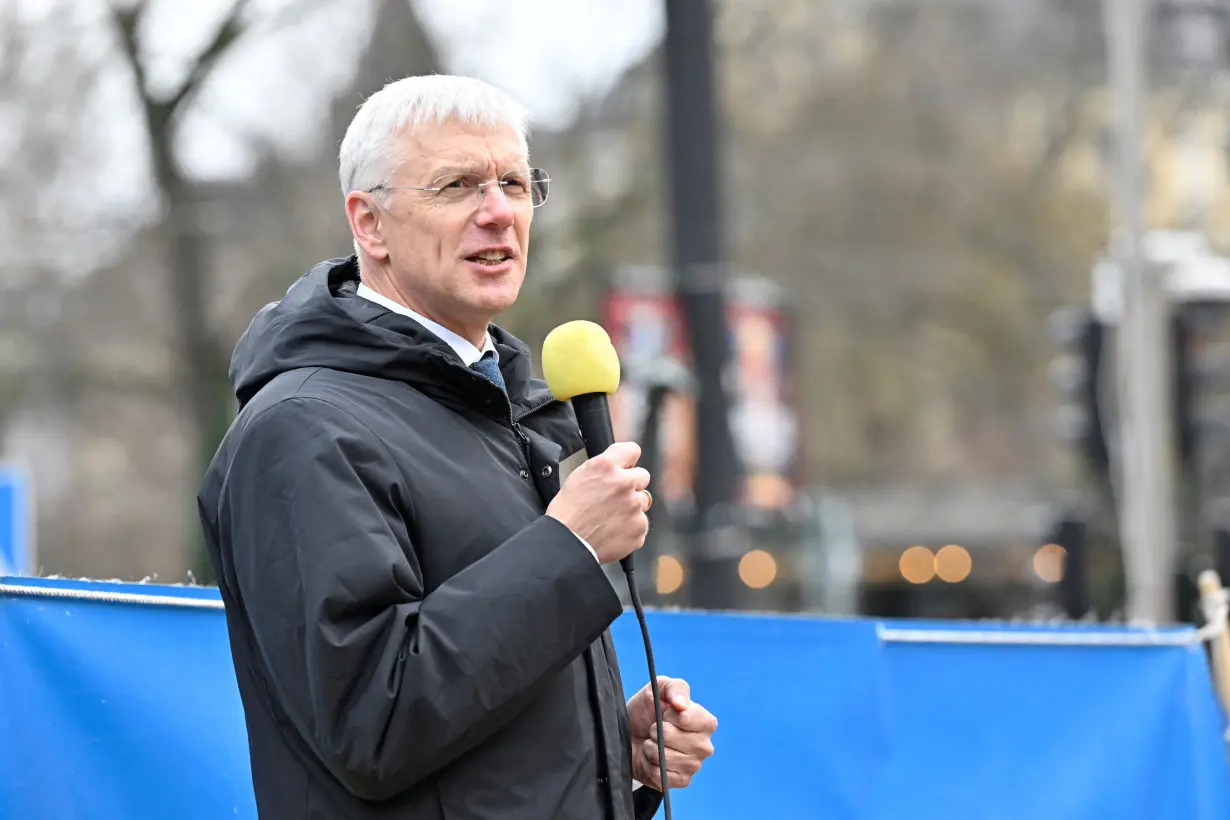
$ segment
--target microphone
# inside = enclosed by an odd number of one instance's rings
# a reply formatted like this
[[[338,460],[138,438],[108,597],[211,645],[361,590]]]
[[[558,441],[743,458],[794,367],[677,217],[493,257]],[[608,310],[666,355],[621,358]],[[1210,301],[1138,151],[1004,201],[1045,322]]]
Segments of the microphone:
[[[608,397],[618,389],[620,377],[620,361],[607,332],[600,325],[584,320],[575,320],[556,327],[545,339],[542,352],[542,367],[549,390],[557,400],[571,401],[589,459],[604,452],[615,442]],[[663,716],[651,643],[634,571],[633,554],[619,561],[627,579],[630,597],[641,629],[650,678],[650,684],[658,730],[659,771],[661,780],[665,819],[671,820],[671,814],[664,742]]]
[[[549,390],[557,400],[571,401],[588,457],[592,458],[606,451],[615,442],[609,406],[609,395],[618,389],[620,378],[620,361],[606,331],[595,323],[579,320],[562,324],[549,333],[544,343],[542,354],[542,366]],[[629,554],[619,562],[626,572],[634,571],[633,557]]]

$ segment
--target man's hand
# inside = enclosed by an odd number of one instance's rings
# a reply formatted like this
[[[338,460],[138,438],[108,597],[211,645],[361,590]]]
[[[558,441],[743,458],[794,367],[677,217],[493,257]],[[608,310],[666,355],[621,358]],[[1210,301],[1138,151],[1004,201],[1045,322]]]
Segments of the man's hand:
[[[708,757],[715,752],[711,738],[718,725],[717,718],[690,698],[690,687],[685,680],[659,676],[657,680],[662,706],[665,731],[663,737],[666,752],[668,784],[671,789],[686,787]],[[662,790],[657,741],[657,730],[652,691],[649,683],[628,702],[627,710],[631,740],[632,774],[634,779],[658,790]]]
[[[604,452],[586,461],[570,474],[546,510],[546,514],[557,519],[590,545],[602,564],[621,560],[644,545],[649,526],[646,512],[650,498],[646,491],[651,475],[643,468],[636,466],[641,454],[641,448],[635,442],[619,442],[612,445]]]

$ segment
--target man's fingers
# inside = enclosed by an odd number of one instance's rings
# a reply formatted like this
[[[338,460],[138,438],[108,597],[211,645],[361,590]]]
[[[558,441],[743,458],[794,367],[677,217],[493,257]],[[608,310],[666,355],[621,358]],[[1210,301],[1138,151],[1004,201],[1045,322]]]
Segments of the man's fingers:
[[[629,470],[628,474],[634,490],[639,491],[647,488],[651,479],[650,473],[644,467],[634,467]]]
[[[611,445],[605,452],[610,456],[617,466],[624,468],[630,468],[635,467],[641,456],[641,449],[639,445],[634,442],[629,441],[627,442],[617,442]]]
[[[665,679],[665,683],[661,684],[660,695],[662,702],[671,705],[676,711],[683,712],[691,705],[690,688],[689,684],[683,679]],[[659,683],[664,679],[659,676]]]
[[[665,749],[669,788],[682,788],[687,786],[706,760],[715,752],[710,736],[717,726],[716,718],[701,706],[691,701],[690,687],[685,680],[659,676],[655,683],[662,701],[672,707],[663,711],[662,744]],[[645,781],[648,785],[661,789],[659,768],[658,736],[659,726],[655,723],[650,725],[647,738],[641,745],[641,752],[648,765],[649,775]],[[644,695],[651,694],[642,689]]]
[[[703,760],[667,747],[666,754],[668,778],[672,786],[676,785],[672,776],[677,775],[683,776],[689,779],[700,770]],[[652,766],[660,781],[658,748],[653,740],[647,740],[643,745],[643,753],[645,758]]]
[[[702,706],[693,702],[689,708],[681,711],[663,712],[663,719],[669,724],[673,724],[685,732],[694,733],[711,734],[716,731],[718,725],[717,718]]]
[[[684,731],[671,723],[667,723],[663,737],[663,742],[668,752],[672,751],[701,760],[707,759],[713,755],[714,748],[711,740],[707,734]],[[649,742],[656,746],[657,740],[657,724],[650,726],[649,737]]]
[[[692,776],[674,772],[668,770],[668,780],[670,788],[674,790],[686,788],[690,783]],[[660,773],[655,764],[651,769],[644,782],[650,787],[658,791],[662,791],[662,787],[660,781]]]

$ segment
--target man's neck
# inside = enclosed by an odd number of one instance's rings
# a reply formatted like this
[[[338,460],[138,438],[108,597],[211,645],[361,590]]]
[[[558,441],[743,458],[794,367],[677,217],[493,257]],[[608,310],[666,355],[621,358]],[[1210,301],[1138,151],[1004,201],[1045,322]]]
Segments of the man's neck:
[[[484,331],[477,345],[448,327],[439,323],[397,300],[372,288],[365,283],[360,282],[357,295],[397,313],[408,316],[416,321],[428,331],[448,344],[468,367],[490,350],[498,362],[499,355],[489,334]]]
[[[360,267],[360,283],[367,288],[369,297],[373,294],[413,314],[415,318],[425,318],[435,325],[445,328],[473,345],[480,350],[484,350],[489,341],[486,324],[477,329],[463,327],[458,323],[437,315],[416,300],[401,291],[388,276],[373,275],[370,271]],[[393,305],[385,305],[394,310]]]

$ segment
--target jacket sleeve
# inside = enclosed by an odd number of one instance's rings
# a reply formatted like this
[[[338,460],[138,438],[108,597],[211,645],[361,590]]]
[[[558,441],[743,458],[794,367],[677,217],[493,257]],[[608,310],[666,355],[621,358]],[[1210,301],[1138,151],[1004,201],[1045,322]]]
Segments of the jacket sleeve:
[[[648,786],[644,786],[634,791],[634,820],[650,820],[654,817],[663,801],[662,793]]]
[[[376,801],[393,796],[436,772],[499,730],[533,697],[537,686],[579,656],[621,613],[620,601],[599,565],[566,526],[545,515],[427,594],[415,546],[411,505],[401,473],[383,443],[349,414],[322,399],[292,398],[266,409],[241,436],[222,487],[217,524],[242,603],[240,616],[248,621],[273,708],[289,721],[324,765],[357,797]]]

